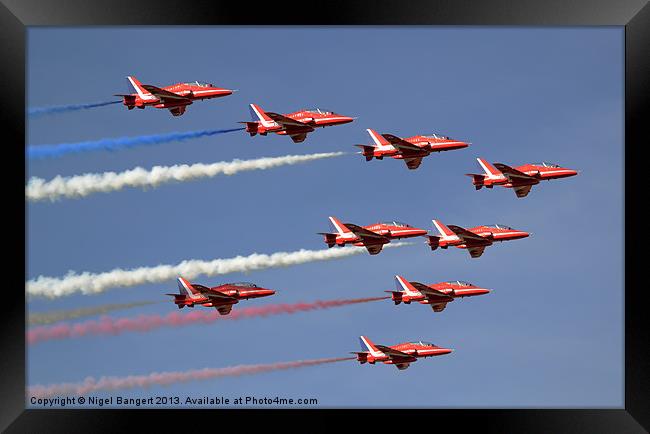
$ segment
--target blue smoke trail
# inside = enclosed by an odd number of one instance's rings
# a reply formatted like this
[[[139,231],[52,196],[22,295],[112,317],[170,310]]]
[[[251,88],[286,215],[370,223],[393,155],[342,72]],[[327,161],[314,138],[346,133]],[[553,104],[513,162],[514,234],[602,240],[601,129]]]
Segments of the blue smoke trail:
[[[113,151],[141,146],[153,145],[175,141],[180,141],[244,130],[246,128],[235,128],[231,129],[218,129],[194,131],[131,137],[125,137],[73,143],[68,143],[48,145],[27,146],[27,158],[32,159],[54,158],[69,154],[102,150]]]
[[[65,105],[59,106],[43,107],[33,108],[28,110],[28,114],[30,117],[34,117],[51,114],[61,113],[86,109],[105,106],[107,105],[116,104],[121,102],[121,100],[116,101],[110,101],[94,103]]]

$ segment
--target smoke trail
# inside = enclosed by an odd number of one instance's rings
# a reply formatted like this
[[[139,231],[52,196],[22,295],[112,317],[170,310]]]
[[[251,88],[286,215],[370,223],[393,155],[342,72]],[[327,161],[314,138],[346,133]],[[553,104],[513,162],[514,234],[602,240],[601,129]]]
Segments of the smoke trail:
[[[267,157],[250,160],[234,160],[230,162],[220,162],[209,164],[203,164],[164,166],[154,166],[150,171],[140,167],[119,173],[109,172],[68,177],[58,176],[48,182],[43,179],[34,177],[30,179],[26,187],[26,196],[28,200],[36,201],[48,199],[53,200],[63,197],[84,197],[96,192],[107,192],[120,190],[126,187],[156,187],[161,184],[175,181],[184,182],[206,177],[213,177],[219,175],[233,175],[242,171],[259,170],[264,170],[285,165],[292,165],[327,158],[337,157],[345,154],[345,152],[333,152],[302,155],[290,155],[278,157]]]
[[[30,159],[41,159],[51,157],[59,157],[68,154],[101,150],[112,151],[140,146],[146,146],[153,145],[175,141],[181,141],[231,132],[243,130],[245,128],[234,128],[230,129],[217,129],[193,131],[180,133],[181,132],[131,137],[125,137],[73,143],[65,143],[61,144],[29,146],[27,148],[27,157]]]
[[[249,375],[271,371],[292,369],[320,365],[354,359],[354,357],[340,357],[338,358],[329,358],[251,365],[242,365],[220,368],[207,368],[195,370],[157,373],[157,372],[146,375],[142,375],[122,377],[102,377],[98,380],[92,377],[87,377],[83,382],[55,384],[46,386],[36,385],[28,388],[28,396],[42,398],[54,396],[87,395],[102,390],[111,390],[164,385],[169,385],[174,383],[244,375]]]
[[[152,283],[158,283],[172,280],[181,275],[188,279],[193,279],[200,275],[214,276],[238,272],[249,272],[269,268],[284,267],[318,261],[324,261],[362,254],[367,254],[366,249],[362,247],[351,247],[321,250],[309,250],[303,249],[292,252],[279,252],[268,255],[255,253],[248,256],[240,256],[224,259],[216,259],[211,261],[195,260],[186,260],[174,265],[160,265],[152,267],[144,267],[128,270],[118,268],[107,272],[99,273],[92,273],[88,272],[78,273],[71,271],[62,278],[41,276],[26,282],[26,291],[29,296],[39,296],[51,298],[58,298],[79,292],[83,294],[94,294],[103,292],[112,287],[126,287]],[[387,244],[384,248],[400,247],[414,244],[409,242]]]
[[[45,107],[41,107],[33,108],[28,110],[28,114],[30,117],[34,117],[51,114],[62,113],[66,112],[75,111],[116,104],[121,102],[121,100],[116,101],[109,101],[93,103],[83,104],[76,104],[56,106]]]
[[[143,302],[138,302],[119,304],[110,304],[99,306],[75,309],[71,310],[64,310],[45,312],[30,312],[28,316],[28,321],[29,325],[45,325],[67,320],[71,320],[84,317],[105,314],[113,311],[126,309],[160,303],[164,301],[141,301]]]
[[[318,301],[307,303],[280,304],[236,309],[226,316],[221,316],[214,309],[195,311],[184,314],[177,312],[172,312],[164,316],[156,315],[142,315],[132,318],[113,318],[105,316],[97,320],[92,320],[76,324],[64,323],[51,326],[42,326],[29,329],[27,333],[27,343],[34,344],[47,340],[73,338],[91,335],[116,335],[125,332],[144,332],[163,327],[175,327],[196,324],[208,324],[216,321],[263,317],[272,315],[291,314],[315,310],[320,310],[387,299],[388,297],[365,298]]]

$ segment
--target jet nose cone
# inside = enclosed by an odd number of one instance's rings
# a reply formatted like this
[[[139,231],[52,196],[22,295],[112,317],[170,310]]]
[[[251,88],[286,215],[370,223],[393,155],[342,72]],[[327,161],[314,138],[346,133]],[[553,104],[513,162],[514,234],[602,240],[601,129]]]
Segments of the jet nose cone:
[[[340,123],[348,123],[352,122],[356,119],[357,119],[356,117],[342,116],[340,116]]]
[[[223,88],[211,87],[209,93],[213,95],[224,96],[231,95],[236,90],[232,90]]]
[[[579,172],[580,171],[569,169],[567,171],[567,176],[576,176]]]
[[[476,291],[478,295],[482,295],[487,294],[491,292],[491,290],[483,288],[478,288]]]

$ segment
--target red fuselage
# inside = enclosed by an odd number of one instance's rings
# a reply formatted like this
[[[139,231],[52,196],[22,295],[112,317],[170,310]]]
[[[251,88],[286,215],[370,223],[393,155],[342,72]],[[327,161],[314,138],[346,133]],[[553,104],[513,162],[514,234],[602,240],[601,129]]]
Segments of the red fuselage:
[[[386,223],[376,223],[368,226],[363,226],[363,228],[387,238],[390,240],[395,239],[409,238],[423,236],[428,233],[426,230],[404,225],[402,226]],[[344,246],[347,244],[351,244],[357,246],[364,246],[359,237],[352,233],[347,233],[343,234],[337,234],[336,239],[333,241],[340,246]]]
[[[354,120],[354,118],[337,114],[332,112],[323,112],[303,110],[282,115],[304,125],[303,132],[309,132],[316,128],[321,128],[349,123]],[[288,125],[281,122],[265,122],[266,126],[262,121],[246,122],[246,131],[252,135],[258,134],[265,135],[270,132],[280,135],[294,134],[301,132],[301,126],[292,124]]]
[[[458,282],[443,282],[425,285],[439,292],[441,292],[453,298],[459,298],[475,296],[487,294],[490,290],[478,287],[472,284],[456,281]],[[419,292],[409,294],[405,291],[398,292],[394,291],[386,291],[392,293],[391,297],[396,305],[402,302],[409,305],[412,302],[417,302],[421,304],[427,304],[436,303],[436,301],[432,301],[425,295]]]
[[[364,147],[363,155],[367,156],[368,151],[372,152],[371,156],[380,160],[384,157],[390,157],[395,159],[399,159],[419,157],[424,157],[433,152],[438,152],[461,149],[469,146],[468,143],[447,138],[418,135],[402,139],[420,148],[422,152],[416,153],[409,152],[406,158],[400,151],[393,147],[371,147]]]
[[[175,298],[175,305],[193,307],[199,305],[206,307],[214,307],[232,305],[236,304],[241,300],[270,296],[275,294],[274,290],[258,287],[252,287],[227,284],[209,288],[207,293],[203,293],[193,294],[191,297],[187,296],[180,296]],[[211,299],[208,295],[211,292],[215,294],[223,294],[233,298],[234,300],[223,301],[215,299]]]
[[[510,228],[501,228],[490,226],[478,226],[466,230],[480,236],[491,242],[498,241],[503,241],[514,240],[528,237],[530,235],[528,232],[517,230]],[[438,241],[440,248],[445,248],[449,246],[454,246],[460,248],[467,248],[462,239],[454,235],[442,237]]]
[[[578,171],[562,167],[550,167],[542,165],[531,164],[527,164],[513,168],[533,178],[531,181],[525,180],[511,182],[504,174],[496,175],[484,175],[482,179],[474,178],[473,183],[476,186],[483,186],[490,188],[495,185],[511,188],[523,185],[536,184],[540,181],[565,178],[577,175]]]
[[[167,109],[177,107],[190,105],[193,101],[217,98],[227,96],[233,94],[232,90],[217,87],[210,84],[177,83],[161,89],[177,95],[183,98],[178,100],[156,96],[142,97],[137,93],[124,96],[122,103],[130,109],[135,107],[140,108],[147,106],[151,106],[155,108]],[[148,85],[142,85],[145,89]]]
[[[440,347],[430,344],[424,344],[417,342],[412,343],[402,343],[388,347],[409,355],[411,359],[400,359],[399,361],[395,361],[385,354],[377,354],[373,355],[369,351],[357,353],[357,360],[362,364],[367,363],[374,364],[378,362],[386,364],[393,364],[410,363],[415,361],[419,358],[423,358],[443,355],[451,353],[454,350]]]

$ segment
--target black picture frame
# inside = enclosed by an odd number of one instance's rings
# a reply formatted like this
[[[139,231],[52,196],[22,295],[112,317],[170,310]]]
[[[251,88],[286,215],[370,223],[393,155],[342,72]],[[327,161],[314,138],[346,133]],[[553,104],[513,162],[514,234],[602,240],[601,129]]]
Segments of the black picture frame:
[[[18,145],[25,142],[26,26],[185,25],[487,25],[510,26],[625,26],[625,192],[625,302],[625,403],[623,409],[543,409],[453,410],[447,409],[407,410],[416,420],[435,423],[430,429],[449,424],[456,430],[479,429],[484,432],[554,433],[559,432],[620,433],[646,432],[650,430],[650,370],[648,322],[642,297],[647,290],[641,277],[644,252],[639,246],[643,244],[642,200],[644,167],[638,149],[649,143],[643,117],[650,93],[650,48],[650,5],[644,0],[593,1],[531,0],[448,1],[414,0],[399,2],[384,0],[309,2],[290,0],[274,3],[160,0],[118,1],[48,0],[0,0],[0,26],[3,69],[1,113],[6,151],[15,152],[16,162],[23,161],[23,174],[26,179],[25,153]],[[12,300],[3,303],[2,352],[0,358],[0,376],[3,392],[0,407],[0,427],[7,432],[74,432],[123,431],[136,429],[133,418],[142,418],[171,430],[173,426],[197,428],[197,422],[207,422],[214,430],[222,417],[232,418],[235,426],[252,420],[241,415],[242,410],[25,410],[25,306]],[[311,425],[334,423],[350,430],[355,424],[362,429],[400,421],[390,410],[366,410],[367,417],[332,418],[332,410],[302,410]],[[5,213],[8,228],[24,226],[25,237],[15,245],[26,247],[26,203],[22,211]],[[18,204],[25,186],[19,184],[20,164],[11,164],[16,171],[11,177],[11,203]],[[21,267],[18,259],[14,270],[5,270],[4,291],[22,285],[15,270]],[[265,411],[257,422],[293,415],[284,410]],[[25,253],[22,269],[27,280]],[[581,246],[568,246],[578,251]]]

